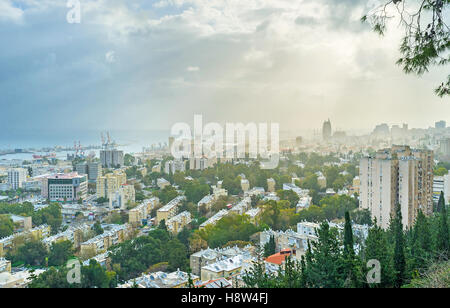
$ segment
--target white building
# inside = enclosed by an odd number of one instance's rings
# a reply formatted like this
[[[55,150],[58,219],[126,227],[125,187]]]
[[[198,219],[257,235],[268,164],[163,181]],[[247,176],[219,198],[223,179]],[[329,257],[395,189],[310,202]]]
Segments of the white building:
[[[153,273],[148,274],[144,274],[138,278],[132,279],[123,284],[120,285],[116,288],[131,288],[135,287],[140,288],[178,288],[185,287],[188,283],[189,279],[189,275],[185,272],[177,270],[176,272],[168,273],[161,272],[161,271]],[[191,273],[191,280],[195,283],[198,281],[199,277]]]
[[[186,170],[186,165],[184,161],[182,160],[172,160],[167,162],[166,161],[164,170],[166,174],[174,174],[177,172],[185,172]]]
[[[442,190],[443,193],[444,191],[444,197],[446,204],[450,202],[450,174],[446,174],[448,175],[440,176],[434,176],[433,183],[433,200],[436,205],[438,201]]]
[[[192,220],[190,212],[186,211],[183,212],[167,220],[166,224],[167,228],[167,230],[174,234],[178,234],[184,227],[191,223]]]
[[[388,228],[392,216],[395,212],[395,208],[397,204],[401,204],[402,222],[404,227],[411,226],[414,222],[419,210],[423,211],[425,215],[431,214],[433,206],[432,193],[433,188],[432,157],[432,151],[416,150],[412,150],[406,146],[393,146],[392,149],[387,149],[378,151],[375,157],[366,157],[361,159],[360,164],[360,208],[371,210],[372,218],[376,219],[378,224],[384,229]]]
[[[208,225],[214,225],[220,220],[227,215],[228,215],[228,211],[224,209],[218,212],[206,221],[199,226],[199,229],[203,229],[204,228]]]
[[[170,185],[170,182],[163,178],[158,178],[157,181],[157,185],[160,189],[164,189],[163,188]]]
[[[11,188],[15,190],[23,187],[23,182],[25,182],[27,177],[27,169],[21,168],[14,168],[8,170],[8,183]]]

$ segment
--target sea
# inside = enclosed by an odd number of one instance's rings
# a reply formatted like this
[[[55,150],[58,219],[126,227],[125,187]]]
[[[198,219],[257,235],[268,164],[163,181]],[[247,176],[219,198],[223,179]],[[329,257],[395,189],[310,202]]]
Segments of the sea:
[[[73,147],[75,142],[81,144],[81,146],[102,146],[101,133],[106,139],[106,131],[98,130],[84,130],[36,131],[36,130],[9,131],[0,132],[0,151],[20,149],[24,151],[31,149],[30,153],[16,153],[0,155],[0,160],[31,160],[33,154],[44,155],[50,153],[47,151],[40,151],[41,149],[58,147],[63,148]],[[138,153],[143,151],[143,148],[158,147],[167,145],[170,134],[170,130],[109,130],[111,140],[118,144],[117,148],[127,153]],[[49,151],[56,154],[57,159],[66,159],[68,154],[73,154],[73,150],[67,151],[54,151]],[[88,155],[92,150],[98,158],[99,149],[87,150]]]

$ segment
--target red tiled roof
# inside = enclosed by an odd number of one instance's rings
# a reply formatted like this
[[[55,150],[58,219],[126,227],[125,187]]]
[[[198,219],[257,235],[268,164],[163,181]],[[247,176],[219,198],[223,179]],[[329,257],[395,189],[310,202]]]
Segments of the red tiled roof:
[[[265,259],[266,262],[268,262],[280,265],[285,261],[286,257],[292,255],[292,251],[289,249],[284,249],[280,251],[280,252],[270,256]]]

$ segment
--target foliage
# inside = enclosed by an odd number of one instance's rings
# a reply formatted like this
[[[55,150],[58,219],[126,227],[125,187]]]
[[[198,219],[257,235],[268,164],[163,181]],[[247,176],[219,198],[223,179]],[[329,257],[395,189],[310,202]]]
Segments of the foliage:
[[[162,262],[168,262],[168,270],[186,270],[188,266],[188,257],[187,247],[177,238],[173,237],[167,230],[157,229],[149,232],[148,236],[142,236],[125,242],[115,246],[110,249],[111,263],[116,270],[120,280],[127,280],[138,277],[142,273],[152,266]]]
[[[299,198],[297,194],[294,191],[290,190],[278,190],[277,192],[277,196],[281,199],[279,200],[286,200],[290,202],[290,206],[291,208],[293,207],[294,209],[299,201]]]
[[[116,273],[112,271],[108,271],[94,260],[91,260],[89,266],[81,266],[81,283],[76,283],[70,284],[67,279],[69,269],[65,267],[55,268],[57,267],[51,267],[46,271],[38,276],[34,276],[28,286],[30,288],[113,288],[117,286],[117,277]]]
[[[10,215],[0,215],[0,239],[11,235],[14,231],[14,224],[12,220],[9,216]]]
[[[264,247],[264,257],[268,257],[276,253],[276,245],[274,236],[271,236],[269,240],[270,241],[266,243]]]
[[[35,212],[33,212],[32,219],[34,225],[39,225],[46,224],[50,226],[52,234],[57,234],[62,223],[62,219],[61,208],[59,204],[55,203],[51,203],[50,205]]]
[[[51,266],[61,266],[65,264],[67,262],[74,252],[73,247],[73,245],[71,241],[59,241],[61,242],[57,242],[53,243],[50,249],[48,256],[48,265]]]
[[[32,240],[26,242],[18,248],[16,253],[10,252],[7,253],[7,258],[11,260],[12,263],[22,262],[28,266],[44,266],[46,263],[47,253],[47,249],[41,241]]]
[[[96,221],[93,226],[93,229],[96,235],[100,235],[104,233],[104,231],[102,227],[100,222],[98,221]]]
[[[448,255],[447,249],[443,244],[442,238],[448,235],[449,230],[444,227],[444,220],[448,225],[449,216],[448,212],[434,214],[428,217],[419,211],[415,224],[405,231],[402,225],[400,207],[397,208],[389,229],[384,231],[374,221],[374,226],[369,229],[368,236],[358,254],[354,249],[349,213],[345,215],[344,237],[338,236],[336,229],[330,228],[327,222],[323,222],[318,230],[318,240],[308,243],[305,254],[299,262],[286,259],[285,268],[276,275],[266,272],[262,256],[244,276],[243,280],[247,287],[311,287],[316,288],[339,287],[365,287],[376,288],[409,287],[424,287],[429,286],[448,287],[449,276]],[[377,260],[380,265],[380,283],[368,283],[366,277],[373,268],[367,262]]]
[[[426,272],[420,275],[420,277],[415,278],[407,285],[404,286],[407,288],[448,288],[450,285],[450,260],[445,262],[437,262],[432,264]]]
[[[158,197],[160,201],[162,204],[166,204],[178,196],[178,192],[176,190],[173,186],[170,185],[165,187],[161,190],[157,191],[154,193],[156,197]]]
[[[214,225],[207,225],[204,229],[195,231],[202,239],[208,243],[208,246],[213,248],[220,247],[230,241],[240,240],[241,241],[249,241],[251,235],[259,231],[257,227],[250,222],[248,216],[244,215],[231,214],[224,217],[220,220]]]
[[[450,0],[439,0],[435,1],[425,0],[412,1],[404,0],[385,0],[385,3],[374,9],[362,18],[363,22],[369,22],[375,31],[383,35],[387,29],[387,22],[393,17],[393,13],[398,17],[405,32],[401,42],[400,49],[402,56],[398,59],[397,64],[401,66],[406,74],[415,73],[413,74],[421,75],[429,71],[430,67],[435,66],[444,66],[449,64],[450,60],[449,52],[450,50],[450,29],[445,20],[449,16],[444,13],[449,7]],[[450,94],[450,74],[446,79],[435,91],[438,96],[442,97]]]

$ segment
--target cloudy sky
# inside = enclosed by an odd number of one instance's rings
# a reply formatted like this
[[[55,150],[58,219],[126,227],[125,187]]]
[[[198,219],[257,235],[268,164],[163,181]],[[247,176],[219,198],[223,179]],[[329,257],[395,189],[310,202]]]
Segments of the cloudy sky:
[[[427,127],[442,118],[450,122],[450,101],[433,96],[433,88],[445,78],[448,68],[434,71],[420,78],[405,75],[395,64],[401,32],[394,25],[388,35],[381,38],[360,22],[360,17],[374,5],[375,0],[233,0],[81,0],[81,24],[68,24],[66,16],[69,11],[66,0],[0,0],[0,101],[2,118],[0,129],[7,132],[15,129],[32,130],[57,127],[61,130],[80,127],[96,129],[168,129],[177,121],[191,122],[194,114],[202,114],[205,121],[253,122],[270,121],[279,122],[282,130],[318,129],[326,118],[330,118],[336,129],[371,129],[379,122],[394,124],[406,122],[415,127]]]

